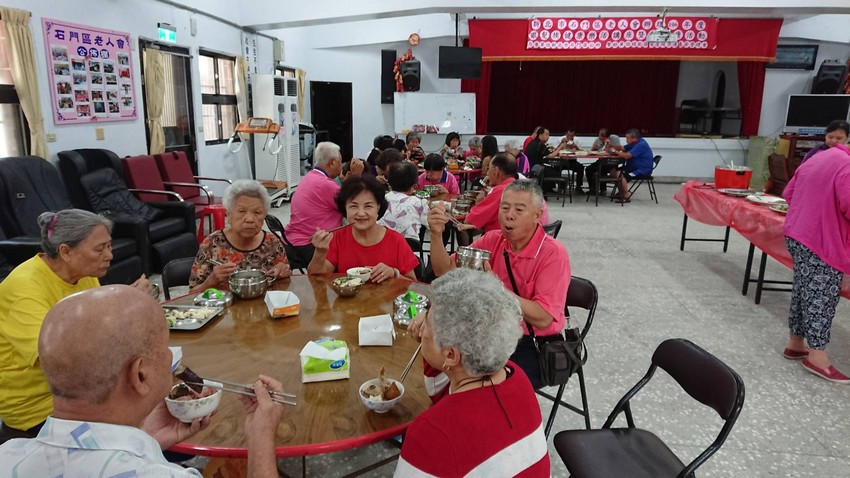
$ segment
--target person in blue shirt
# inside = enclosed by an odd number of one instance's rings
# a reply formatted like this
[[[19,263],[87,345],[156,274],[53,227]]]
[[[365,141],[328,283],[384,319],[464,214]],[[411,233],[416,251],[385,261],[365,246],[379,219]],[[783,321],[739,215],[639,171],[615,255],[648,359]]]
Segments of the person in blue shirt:
[[[619,178],[619,183],[620,196],[617,200],[617,203],[630,202],[630,195],[628,191],[628,181],[637,177],[651,174],[653,169],[653,161],[654,155],[646,140],[642,138],[639,129],[631,129],[626,132],[626,143],[625,147],[612,146],[617,150],[613,153],[627,161],[618,169],[614,169],[611,173],[612,177]]]

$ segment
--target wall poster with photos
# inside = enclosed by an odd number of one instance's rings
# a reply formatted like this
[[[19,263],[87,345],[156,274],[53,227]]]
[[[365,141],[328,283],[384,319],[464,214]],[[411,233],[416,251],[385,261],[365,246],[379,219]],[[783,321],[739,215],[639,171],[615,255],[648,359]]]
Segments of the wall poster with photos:
[[[130,35],[126,33],[100,29],[44,18],[43,27],[48,65],[54,122],[58,125],[108,121],[133,120],[137,118],[137,111]]]

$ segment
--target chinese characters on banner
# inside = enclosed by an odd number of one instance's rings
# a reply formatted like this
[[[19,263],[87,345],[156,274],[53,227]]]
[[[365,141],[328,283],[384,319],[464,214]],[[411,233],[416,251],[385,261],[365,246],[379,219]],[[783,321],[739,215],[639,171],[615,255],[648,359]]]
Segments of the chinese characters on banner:
[[[662,26],[662,19],[654,17],[611,17],[609,18],[533,18],[528,21],[528,30],[526,49],[543,50],[579,50],[604,52],[612,50],[660,49],[715,49],[717,42],[717,25],[718,19],[706,17],[666,17],[666,27],[673,34],[661,41],[650,33]]]
[[[138,117],[133,76],[132,55],[129,34],[100,29],[44,18],[43,27],[47,57],[55,125],[106,121],[133,120]]]

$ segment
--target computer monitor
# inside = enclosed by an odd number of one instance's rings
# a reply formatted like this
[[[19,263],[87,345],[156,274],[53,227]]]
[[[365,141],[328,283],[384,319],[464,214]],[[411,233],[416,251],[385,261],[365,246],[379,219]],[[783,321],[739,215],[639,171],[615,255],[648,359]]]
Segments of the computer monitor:
[[[461,47],[440,46],[439,53],[439,65],[438,78],[480,79],[481,71],[482,52],[481,48]]]
[[[788,99],[784,129],[785,133],[808,134],[824,134],[827,125],[834,120],[850,120],[850,95],[829,95],[791,94]]]

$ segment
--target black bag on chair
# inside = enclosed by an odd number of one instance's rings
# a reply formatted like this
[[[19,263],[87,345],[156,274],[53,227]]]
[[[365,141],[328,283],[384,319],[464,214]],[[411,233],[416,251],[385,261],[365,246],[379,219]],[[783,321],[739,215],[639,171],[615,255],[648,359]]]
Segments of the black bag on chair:
[[[566,384],[573,373],[574,373],[587,362],[587,351],[583,344],[582,338],[578,328],[569,328],[558,334],[538,339],[535,335],[532,325],[526,321],[527,330],[537,352],[541,371],[541,380],[547,386]],[[513,276],[507,250],[505,250],[504,254],[507,271],[515,294],[520,295]]]

